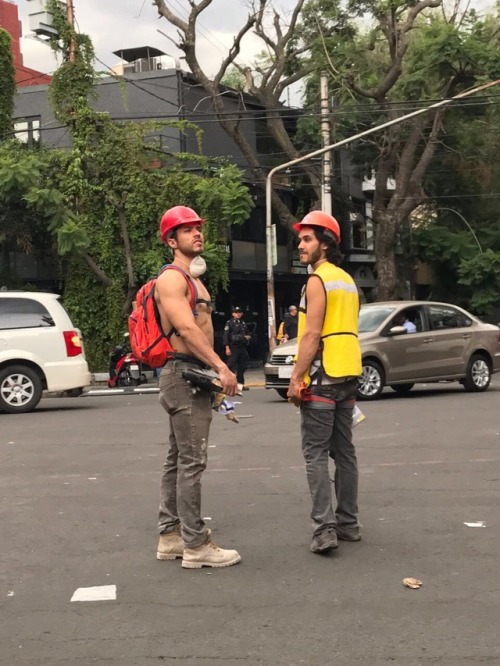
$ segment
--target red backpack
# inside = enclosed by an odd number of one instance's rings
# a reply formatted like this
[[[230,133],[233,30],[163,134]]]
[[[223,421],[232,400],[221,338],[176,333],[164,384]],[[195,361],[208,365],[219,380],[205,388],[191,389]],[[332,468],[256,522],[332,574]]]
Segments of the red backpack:
[[[136,308],[129,316],[128,323],[131,348],[137,359],[153,368],[162,367],[175,351],[170,342],[170,338],[175,331],[173,327],[168,334],[163,333],[158,307],[154,295],[157,278],[153,278],[140,288],[136,296]],[[196,305],[197,293],[196,286],[186,272],[177,266],[169,264],[162,267],[158,276],[166,270],[171,269],[178,270],[185,278],[190,288],[190,301],[194,316],[196,316]]]

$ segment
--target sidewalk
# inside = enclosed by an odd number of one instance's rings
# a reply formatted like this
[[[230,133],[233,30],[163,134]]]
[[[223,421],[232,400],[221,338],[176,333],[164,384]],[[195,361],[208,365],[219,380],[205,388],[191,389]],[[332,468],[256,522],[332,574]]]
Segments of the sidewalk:
[[[248,369],[245,373],[245,385],[251,388],[265,387],[265,382],[264,371],[262,367],[260,368],[256,368]],[[108,373],[94,373],[92,376],[91,386],[101,387],[106,386],[109,375]],[[140,386],[144,388],[153,387],[157,387],[158,384],[151,371],[144,372],[148,381]]]

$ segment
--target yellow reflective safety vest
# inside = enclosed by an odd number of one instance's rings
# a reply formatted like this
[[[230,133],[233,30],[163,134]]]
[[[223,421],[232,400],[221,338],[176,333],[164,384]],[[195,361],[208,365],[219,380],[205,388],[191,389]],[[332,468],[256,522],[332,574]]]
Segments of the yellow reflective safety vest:
[[[329,262],[319,265],[312,275],[318,276],[322,281],[326,295],[326,309],[318,353],[324,373],[332,378],[355,377],[362,373],[361,352],[358,337],[359,296],[357,288],[351,276],[340,268]],[[307,314],[307,305],[304,288],[300,303],[298,318],[298,342],[300,348],[300,341],[305,329]],[[302,377],[306,385],[310,384],[311,380],[309,371]]]

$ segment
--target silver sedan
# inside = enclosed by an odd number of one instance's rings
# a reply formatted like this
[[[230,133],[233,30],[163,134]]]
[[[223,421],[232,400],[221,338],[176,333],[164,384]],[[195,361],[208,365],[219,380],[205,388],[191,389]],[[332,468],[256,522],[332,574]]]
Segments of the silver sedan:
[[[467,391],[480,392],[488,389],[493,373],[500,370],[500,330],[498,326],[486,323],[459,307],[451,304],[423,301],[397,301],[368,304],[361,308],[359,319],[359,336],[362,354],[363,366],[358,395],[360,400],[371,400],[379,397],[386,385],[399,393],[405,393],[411,390],[416,383],[428,383],[446,381],[459,381]],[[297,349],[297,340],[291,340],[275,349],[265,366],[266,387],[275,389],[285,399]]]

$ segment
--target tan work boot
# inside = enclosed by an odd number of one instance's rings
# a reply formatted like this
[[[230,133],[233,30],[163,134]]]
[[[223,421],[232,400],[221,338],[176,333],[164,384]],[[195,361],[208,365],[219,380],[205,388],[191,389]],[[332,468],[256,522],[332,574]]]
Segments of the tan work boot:
[[[174,560],[183,557],[184,549],[184,543],[181,535],[180,526],[178,526],[171,532],[160,535],[157,553],[157,559],[162,560]],[[207,538],[210,538],[211,530],[206,529]]]
[[[174,530],[168,533],[160,535],[157,552],[157,559],[162,560],[174,560],[183,557],[184,549],[184,543],[180,531],[180,527],[176,526]]]
[[[204,566],[217,568],[230,566],[241,562],[241,557],[237,551],[219,548],[209,537],[207,542],[201,546],[192,549],[188,548],[184,549],[182,564],[182,568],[197,569]]]

